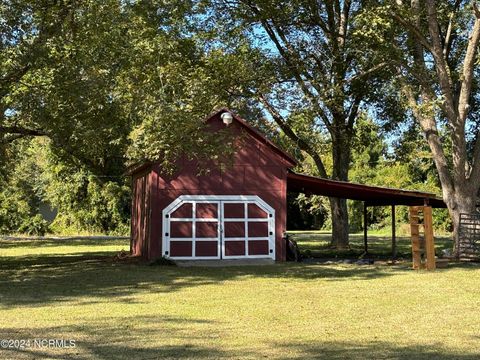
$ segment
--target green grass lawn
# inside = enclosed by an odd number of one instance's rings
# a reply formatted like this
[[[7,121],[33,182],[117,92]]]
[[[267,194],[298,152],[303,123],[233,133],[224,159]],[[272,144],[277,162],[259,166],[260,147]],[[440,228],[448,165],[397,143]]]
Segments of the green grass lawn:
[[[0,339],[75,339],[77,347],[68,349],[34,348],[20,350],[0,349],[0,359],[158,359],[162,358],[235,359],[296,359],[479,359],[480,352],[480,267],[474,264],[452,265],[434,272],[412,271],[407,265],[381,266],[332,265],[288,263],[257,267],[201,268],[179,268],[171,266],[151,266],[112,260],[116,251],[129,248],[125,240],[79,240],[37,241],[0,240]]]
[[[330,245],[331,241],[331,233],[324,231],[292,231],[288,233],[297,243],[302,253],[313,257],[328,258],[336,257],[339,258],[355,258],[361,255],[364,251],[364,241],[363,234],[350,234],[350,249],[339,251],[332,249]],[[391,236],[377,235],[368,235],[368,250],[370,257],[383,260],[391,258],[392,250]],[[411,241],[409,237],[397,237],[397,257],[411,262]],[[435,236],[436,254],[440,256],[443,249],[453,249],[453,242],[450,237],[442,236]]]

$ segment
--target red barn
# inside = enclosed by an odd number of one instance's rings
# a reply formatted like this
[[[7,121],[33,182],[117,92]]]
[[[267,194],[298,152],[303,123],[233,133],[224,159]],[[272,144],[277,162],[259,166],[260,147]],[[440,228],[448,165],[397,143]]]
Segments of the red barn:
[[[164,257],[176,260],[201,259],[239,259],[262,258],[284,261],[286,257],[286,251],[282,236],[286,228],[286,202],[288,170],[296,164],[295,160],[267,139],[243,120],[226,109],[222,109],[205,120],[213,130],[227,127],[234,135],[248,141],[239,141],[234,156],[233,166],[224,170],[212,169],[208,175],[198,176],[195,163],[182,162],[178,173],[173,176],[166,176],[158,164],[144,164],[129,171],[133,178],[133,191],[131,237],[131,254],[149,259]],[[232,123],[228,126],[221,117],[228,113],[226,121],[231,119]]]

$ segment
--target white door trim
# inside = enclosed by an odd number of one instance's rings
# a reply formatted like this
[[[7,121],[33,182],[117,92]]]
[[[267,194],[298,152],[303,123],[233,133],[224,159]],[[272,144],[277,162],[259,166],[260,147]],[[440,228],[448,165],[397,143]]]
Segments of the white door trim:
[[[275,259],[275,210],[267,203],[257,195],[181,195],[166,207],[162,212],[162,252],[164,257],[176,260],[221,259],[219,258],[230,259],[267,258]],[[222,234],[225,221],[245,221],[245,237],[241,239],[245,241],[245,251],[246,255],[238,256],[225,256],[225,250],[224,245],[225,239]],[[268,222],[268,231],[269,255],[248,255],[248,240],[255,240],[266,239],[252,237],[248,239],[248,221]],[[199,240],[195,239],[196,221],[205,221],[218,222],[217,231],[217,238],[207,238]],[[218,248],[216,257],[195,257],[195,241],[210,240],[218,240]],[[170,240],[174,240],[179,241],[183,240],[192,242],[192,257],[170,257]],[[170,223],[177,221],[192,221],[192,238],[171,238]],[[196,219],[195,207],[197,203],[217,203],[217,218],[201,219]],[[224,219],[223,214],[223,208],[225,203],[243,203],[245,207],[245,218],[232,218]],[[170,214],[185,203],[192,203],[192,218],[170,218]],[[268,214],[267,220],[264,219],[248,218],[248,203],[254,203]],[[229,240],[234,240],[234,237]]]

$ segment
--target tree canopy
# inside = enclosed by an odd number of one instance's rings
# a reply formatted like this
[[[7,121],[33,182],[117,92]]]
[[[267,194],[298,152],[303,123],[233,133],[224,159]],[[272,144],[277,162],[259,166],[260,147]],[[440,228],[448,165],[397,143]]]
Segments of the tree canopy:
[[[59,210],[55,227],[104,232],[127,229],[129,185],[123,174],[128,163],[149,160],[160,161],[165,169],[173,172],[176,158],[183,153],[201,163],[208,159],[220,163],[228,157],[223,143],[231,141],[226,135],[204,132],[203,119],[215,109],[225,105],[255,122],[256,126],[300,159],[300,171],[335,179],[437,191],[441,189],[456,231],[460,212],[473,212],[480,184],[480,142],[478,138],[478,47],[480,39],[479,9],[469,1],[368,0],[287,1],[207,0],[149,1],[32,1],[13,0],[0,3],[0,219],[2,232],[46,230],[41,218],[35,217],[45,202]],[[300,211],[318,214],[332,226],[334,246],[348,246],[348,229],[358,229],[358,204],[332,198],[326,208],[324,200],[297,198]],[[386,215],[380,212],[376,215],[380,222]]]

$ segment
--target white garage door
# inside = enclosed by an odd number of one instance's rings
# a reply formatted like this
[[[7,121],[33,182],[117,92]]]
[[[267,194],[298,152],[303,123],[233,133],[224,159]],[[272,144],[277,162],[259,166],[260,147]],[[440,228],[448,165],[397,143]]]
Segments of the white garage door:
[[[182,195],[163,210],[163,253],[165,257],[181,260],[192,259],[231,259],[254,258],[268,258],[275,259],[275,213],[274,209],[257,196],[214,196],[208,195],[202,196]]]

